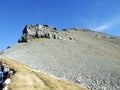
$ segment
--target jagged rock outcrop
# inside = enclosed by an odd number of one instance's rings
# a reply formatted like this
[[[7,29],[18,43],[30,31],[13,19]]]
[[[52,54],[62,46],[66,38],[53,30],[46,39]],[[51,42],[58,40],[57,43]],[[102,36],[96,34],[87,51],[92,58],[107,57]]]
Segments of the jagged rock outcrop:
[[[63,31],[61,31],[54,27],[50,27],[49,25],[42,24],[38,24],[36,25],[26,25],[23,31],[22,37],[17,41],[20,42],[27,42],[31,41],[35,38],[41,38],[56,39],[67,39],[71,40],[72,38],[71,37],[67,35],[68,34]]]
[[[52,27],[48,25],[44,24],[39,24],[33,25],[27,24],[29,25],[26,25],[24,29],[21,37],[18,41],[19,43],[24,42],[28,42],[32,41],[36,38],[40,38],[55,39],[69,40],[73,40],[76,41],[76,38],[72,37],[72,35],[68,34],[72,31],[78,31],[82,32],[91,33],[93,37],[95,37],[99,39],[102,39],[106,41],[107,39],[107,41],[119,44],[120,37],[118,37],[110,35],[105,34],[100,32],[96,32],[92,30],[88,29],[80,28],[71,28],[60,30],[54,27]],[[116,41],[113,40],[116,39]]]

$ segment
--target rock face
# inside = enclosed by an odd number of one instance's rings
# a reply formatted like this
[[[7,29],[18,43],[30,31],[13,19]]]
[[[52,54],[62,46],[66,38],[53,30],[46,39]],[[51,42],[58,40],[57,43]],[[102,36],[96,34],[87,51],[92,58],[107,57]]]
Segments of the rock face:
[[[21,37],[18,41],[19,43],[24,42],[28,42],[33,41],[33,39],[37,38],[41,38],[54,39],[69,40],[76,40],[76,39],[72,37],[69,33],[71,32],[69,31],[76,31],[87,32],[91,34],[92,33],[94,37],[105,40],[115,43],[118,43],[120,39],[120,37],[118,37],[110,35],[105,34],[100,32],[96,32],[89,29],[76,28],[72,28],[60,30],[54,27],[48,26],[50,25],[42,24],[38,24],[34,25],[26,25],[23,31],[23,33]],[[114,40],[115,39],[117,40]]]
[[[1,52],[1,56],[7,57],[18,61],[31,66],[41,71],[49,73],[58,76],[56,77],[61,77],[69,80],[77,84],[82,85],[86,87],[91,90],[120,90],[120,37],[113,36],[98,32],[93,31],[88,29],[74,28],[65,29],[61,31],[55,28],[51,27],[47,25],[42,25],[38,24],[40,25],[27,25],[23,31],[23,36],[19,39],[19,43],[12,45],[8,48]],[[35,38],[36,38],[40,39],[36,41]],[[27,42],[25,43],[20,43],[22,42]]]
[[[18,41],[19,42],[27,42],[31,41],[35,38],[41,38],[56,39],[72,39],[68,36],[67,35],[66,33],[61,31],[54,27],[50,27],[50,26],[43,24],[45,25],[43,25],[38,24],[34,26],[32,25],[26,25],[23,31],[23,35],[22,36]]]

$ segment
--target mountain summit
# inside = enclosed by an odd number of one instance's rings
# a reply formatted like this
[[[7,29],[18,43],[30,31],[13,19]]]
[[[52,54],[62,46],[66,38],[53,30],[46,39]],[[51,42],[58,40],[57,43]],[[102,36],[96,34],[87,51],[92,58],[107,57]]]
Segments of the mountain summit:
[[[88,29],[76,28],[70,28],[62,30],[57,29],[57,28],[46,25],[36,24],[38,25],[28,25],[24,27],[23,33],[21,37],[16,44],[10,46],[1,53],[1,56],[7,57],[18,61],[33,67],[41,71],[52,74],[58,77],[64,78],[77,84],[80,85],[84,86],[91,90],[119,90],[120,88],[120,37],[118,37],[106,34],[100,32],[96,32]]]
[[[28,24],[28,26],[27,24],[23,30],[23,33],[21,37],[18,41],[19,42],[29,42],[36,38],[42,38],[55,39],[70,40],[74,39],[71,37],[74,36],[70,34],[73,34],[69,32],[78,31],[78,32],[81,31],[81,33],[84,32],[88,32],[88,34],[90,34],[95,37],[100,39],[107,40],[111,42],[115,42],[119,44],[120,37],[109,35],[99,32],[96,32],[89,29],[77,28],[71,28],[60,30],[54,27],[52,27],[48,25],[44,24],[40,24],[32,25]]]
[[[48,25],[42,24],[44,25],[38,24],[36,25],[32,26],[34,25],[26,25],[23,31],[23,35],[22,36],[18,41],[19,42],[28,42],[34,39],[35,38],[41,38],[56,39],[72,39],[67,35],[68,34],[64,32],[57,29],[58,28],[52,27]]]

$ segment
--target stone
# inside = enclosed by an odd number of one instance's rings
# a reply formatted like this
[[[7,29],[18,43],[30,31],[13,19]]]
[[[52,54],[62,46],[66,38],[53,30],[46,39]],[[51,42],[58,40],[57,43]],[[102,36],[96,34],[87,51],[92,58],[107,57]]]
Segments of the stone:
[[[18,41],[19,43],[24,42],[29,42],[33,40],[35,38],[40,38],[55,39],[66,39],[67,37],[68,40],[72,40],[72,37],[69,38],[66,33],[67,32],[65,32],[54,27],[48,26],[50,25],[42,24],[37,24],[35,25],[26,25],[24,29],[23,30],[22,36],[21,37]]]

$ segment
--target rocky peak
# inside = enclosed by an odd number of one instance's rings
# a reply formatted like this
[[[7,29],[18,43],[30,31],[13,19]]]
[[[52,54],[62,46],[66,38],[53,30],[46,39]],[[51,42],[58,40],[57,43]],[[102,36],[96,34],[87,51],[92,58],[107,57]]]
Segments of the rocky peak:
[[[89,29],[79,28],[71,28],[60,30],[54,27],[52,27],[48,25],[44,24],[40,24],[32,25],[29,24],[28,26],[27,24],[23,30],[23,33],[21,37],[18,41],[19,43],[22,42],[29,42],[36,38],[40,38],[55,39],[70,40],[75,40],[75,38],[69,34],[69,31],[75,31],[86,32],[87,34],[99,39],[104,40],[110,41],[111,43],[111,41],[116,43],[114,40],[114,39],[118,40],[117,42],[120,40],[120,37],[118,37],[106,34],[99,32],[94,31]]]
[[[54,27],[48,26],[50,25],[42,24],[38,24],[34,25],[26,25],[23,31],[23,33],[21,37],[18,41],[19,42],[27,42],[31,41],[35,38],[42,38],[57,39],[71,39],[67,34],[65,31],[62,31]]]

